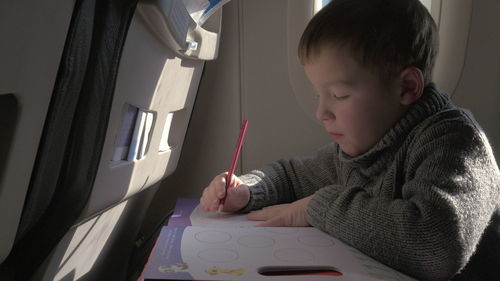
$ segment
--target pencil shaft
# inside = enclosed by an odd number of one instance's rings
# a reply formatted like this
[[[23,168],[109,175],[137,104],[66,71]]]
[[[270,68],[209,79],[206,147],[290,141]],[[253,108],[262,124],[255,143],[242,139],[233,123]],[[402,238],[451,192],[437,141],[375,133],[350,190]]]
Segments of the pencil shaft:
[[[220,205],[224,205],[227,194],[227,192],[231,182],[232,176],[236,167],[237,162],[242,146],[246,132],[246,131],[248,124],[248,120],[244,120],[241,127],[239,135],[234,151],[232,160],[226,178],[225,190],[225,194],[221,201]]]

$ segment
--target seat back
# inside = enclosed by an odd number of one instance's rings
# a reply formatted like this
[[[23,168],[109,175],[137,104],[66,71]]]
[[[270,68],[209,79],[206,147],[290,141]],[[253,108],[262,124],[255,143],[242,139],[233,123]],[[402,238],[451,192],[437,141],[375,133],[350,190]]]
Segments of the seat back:
[[[173,172],[177,164],[204,65],[204,59],[215,59],[217,49],[218,35],[201,27],[192,21],[184,6],[184,1],[145,1],[137,6],[137,0],[111,0],[105,1],[79,0],[67,6],[66,25],[67,34],[60,32],[59,42],[65,45],[59,49],[58,68],[52,60],[53,86],[47,85],[43,102],[33,104],[33,111],[39,111],[38,105],[46,108],[35,117],[23,124],[25,101],[36,97],[36,93],[17,89],[7,92],[15,95],[2,96],[2,106],[21,104],[20,117],[16,118],[17,108],[12,106],[12,120],[20,120],[5,131],[12,131],[6,140],[14,149],[20,141],[18,131],[36,122],[39,132],[29,137],[34,141],[31,146],[33,164],[25,170],[25,181],[15,186],[10,184],[15,176],[13,163],[20,156],[9,149],[2,180],[0,200],[12,200],[12,189],[16,188],[17,201],[9,204],[17,209],[17,218],[1,218],[15,222],[8,229],[9,242],[4,245],[3,258],[7,257],[0,266],[0,274],[11,275],[13,280],[72,278],[79,279],[77,267],[87,273],[92,271],[98,259],[103,257],[103,247],[92,252],[74,244],[97,248],[98,242],[88,238],[102,236],[103,231],[116,232],[137,228],[141,221],[133,221],[134,225],[126,225],[134,214],[125,212],[125,207],[132,197],[152,186]],[[172,10],[179,14],[177,18],[189,22],[183,36],[195,46],[184,50],[185,45],[173,46],[163,40],[164,33],[172,30],[158,29],[158,22],[169,22]],[[211,25],[216,31],[220,26],[220,13],[206,25]],[[117,234],[105,241],[109,246],[121,237]],[[70,248],[73,253],[70,259],[62,258]],[[31,43],[31,38],[23,36],[24,44]],[[89,230],[86,225],[90,222],[94,224]],[[32,81],[24,77],[26,85]],[[23,164],[31,163],[28,159],[24,159]],[[174,5],[165,8],[165,3]]]

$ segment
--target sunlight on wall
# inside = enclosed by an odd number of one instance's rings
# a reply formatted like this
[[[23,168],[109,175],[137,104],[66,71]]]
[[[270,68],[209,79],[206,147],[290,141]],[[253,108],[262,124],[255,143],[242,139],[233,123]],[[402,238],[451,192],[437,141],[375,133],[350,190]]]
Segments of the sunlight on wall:
[[[102,214],[97,216],[82,224],[74,228],[64,239],[60,244],[67,245],[67,249],[57,265],[56,275],[53,280],[62,280],[66,276],[73,276],[76,281],[89,272],[93,267],[95,263],[102,253],[108,249],[111,240],[110,238],[128,202],[124,202],[114,208]],[[54,270],[48,270],[49,275],[54,274]],[[51,280],[50,276],[46,276],[45,280]],[[59,259],[56,258],[51,261],[54,263]]]

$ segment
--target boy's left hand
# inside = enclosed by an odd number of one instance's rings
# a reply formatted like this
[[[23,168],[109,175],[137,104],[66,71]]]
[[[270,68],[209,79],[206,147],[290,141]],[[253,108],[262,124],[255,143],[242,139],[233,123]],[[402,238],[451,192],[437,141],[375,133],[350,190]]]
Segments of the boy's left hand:
[[[269,206],[257,211],[253,211],[248,214],[247,217],[250,220],[261,221],[265,221],[255,226],[275,227],[288,226],[310,226],[306,218],[306,210],[308,203],[312,198],[313,195],[309,196],[291,203]]]

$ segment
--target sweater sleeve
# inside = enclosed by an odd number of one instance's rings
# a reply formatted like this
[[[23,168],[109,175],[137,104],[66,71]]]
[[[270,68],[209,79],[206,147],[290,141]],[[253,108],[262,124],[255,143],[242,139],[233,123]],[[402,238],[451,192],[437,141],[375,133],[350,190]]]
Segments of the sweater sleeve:
[[[400,185],[394,187],[395,192],[402,192],[399,196],[389,197],[367,192],[368,188],[377,189],[373,186],[358,186],[343,188],[333,185],[327,186],[316,192],[308,207],[308,220],[314,226],[350,244],[356,248],[384,263],[421,280],[447,280],[462,268],[472,254],[500,199],[499,188],[499,172],[488,143],[483,133],[472,125],[461,122],[445,122],[428,128],[410,145],[404,161],[403,179]]]
[[[264,167],[258,170],[254,170],[247,174],[240,176],[240,178],[250,189],[250,202],[239,212],[248,212],[252,210],[260,209],[266,206],[284,203],[289,203],[307,196],[314,194],[314,192],[327,185],[332,183],[336,177],[336,170],[335,165],[337,145],[333,143],[322,147],[315,156],[311,157],[293,158],[289,160],[281,160]]]

